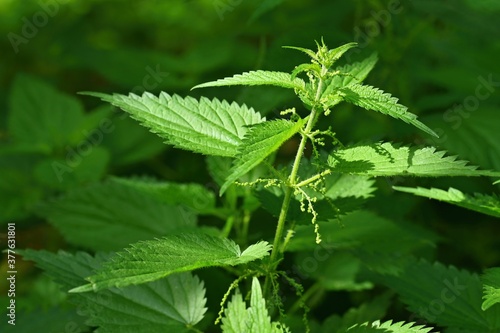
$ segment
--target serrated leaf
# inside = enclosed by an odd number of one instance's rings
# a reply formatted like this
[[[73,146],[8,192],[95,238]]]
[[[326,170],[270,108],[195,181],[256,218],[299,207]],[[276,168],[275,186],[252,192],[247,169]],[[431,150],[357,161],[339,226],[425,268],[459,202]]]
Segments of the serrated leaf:
[[[374,53],[362,61],[336,68],[335,71],[339,74],[326,78],[324,84],[324,88],[322,92],[322,99],[330,101],[324,105],[330,107],[341,102],[343,99],[338,93],[339,88],[347,87],[351,84],[358,83],[358,84],[362,82],[373,68],[378,60],[378,54]]]
[[[79,101],[75,98],[59,92],[51,86],[33,77],[25,75],[18,75],[14,81],[9,101],[10,111],[8,121],[8,129],[13,139],[17,142],[40,148],[48,153],[57,150],[61,150],[67,145],[72,145],[83,141],[85,137],[82,126],[85,122],[85,117],[82,106]]]
[[[445,152],[437,150],[433,147],[420,148],[404,146],[401,147],[391,143],[375,143],[377,144],[355,146],[347,148],[339,149],[330,154],[328,160],[328,164],[334,172],[372,176],[416,176],[427,177],[450,176],[487,176],[496,177],[500,176],[500,172],[477,170],[477,166],[467,165],[468,161],[457,160],[455,156],[449,156],[445,157]]]
[[[328,198],[323,199],[319,198],[313,205],[317,215],[317,219],[320,221],[337,218],[341,215],[346,214],[362,207],[366,200],[363,198],[349,196],[351,197],[339,197],[332,200]],[[256,191],[256,195],[263,208],[270,212],[273,216],[278,217],[280,212],[280,206],[283,201],[284,192],[280,189],[274,188],[269,188]],[[287,216],[287,221],[310,225],[311,224],[312,214],[301,209],[300,194],[292,198]]]
[[[461,106],[449,107],[454,103],[458,102],[458,99],[454,99],[441,108],[443,109],[450,108],[444,112],[430,116],[426,116],[425,121],[433,128],[440,131],[440,139],[436,139],[430,138],[429,144],[433,145],[437,145],[464,158],[489,169],[500,170],[500,133],[497,121],[491,121],[498,116],[498,108],[493,100],[491,106],[483,102],[477,112],[470,113],[467,111],[461,111]],[[462,99],[463,95],[456,98]]]
[[[248,313],[246,307],[246,303],[243,301],[241,293],[237,290],[228,303],[227,307],[224,312],[224,316],[221,321],[222,321],[222,332],[227,333],[236,333],[245,332],[247,329]]]
[[[482,284],[477,275],[452,267],[446,267],[439,263],[432,264],[421,260],[411,265],[407,265],[404,271],[397,276],[385,276],[381,277],[384,284],[396,291],[402,300],[415,315],[440,326],[454,327],[475,332],[492,332],[500,329],[500,306],[493,307],[485,312],[481,308]]]
[[[93,290],[98,290],[111,287],[120,287],[154,281],[174,273],[189,271],[204,267],[231,265],[232,266],[246,263],[268,255],[271,247],[267,242],[260,242],[252,245],[242,252],[237,244],[228,239],[211,236],[200,233],[189,233],[191,234],[170,235],[160,239],[136,243],[125,251],[119,252],[94,275],[86,279],[92,283],[71,290],[74,292],[83,292]]]
[[[34,166],[33,174],[38,182],[48,188],[60,190],[66,190],[77,187],[82,184],[98,181],[106,174],[107,168],[111,160],[109,152],[105,149],[101,147],[94,147],[83,157],[76,153],[72,154],[72,159],[66,158],[55,158],[49,157]]]
[[[241,295],[237,289],[236,293],[233,296],[224,313],[224,317],[222,319],[222,328],[224,333],[256,332],[263,333],[283,333],[282,327],[276,322],[272,322],[267,310],[266,305],[258,279],[255,276],[252,280],[252,285],[250,301],[250,306],[247,310],[246,304],[243,300]]]
[[[193,229],[196,225],[196,215],[189,209],[178,206],[165,204],[154,197],[127,184],[122,184],[115,182],[107,182],[76,189],[68,193],[64,196],[45,205],[39,213],[48,219],[50,223],[60,230],[66,239],[71,243],[95,250],[108,251],[121,249],[131,243],[160,236]]]
[[[257,71],[246,72],[229,77],[197,85],[191,89],[220,86],[243,85],[271,85],[286,88],[303,90],[305,87],[305,83],[301,78],[292,77],[289,73],[272,71],[257,70]]]
[[[295,67],[291,74],[291,78],[294,79],[298,74],[302,72],[311,71],[319,74],[321,70],[321,66],[317,64],[309,63],[303,63],[305,64],[301,64]]]
[[[269,333],[273,332],[273,328],[271,323],[271,319],[268,313],[265,300],[263,297],[261,288],[258,280],[255,276],[252,280],[252,289],[250,301],[250,306],[248,310],[248,317],[247,328],[249,332],[263,332]]]
[[[378,56],[377,53],[372,53],[370,56],[359,62],[357,62],[340,67],[336,69],[341,75],[337,75],[333,78],[333,82],[336,78],[342,81],[335,85],[336,87],[340,86],[344,87],[354,83],[358,83],[359,84],[365,80],[365,79],[374,67],[378,60]],[[343,74],[349,74],[347,75],[342,75]]]
[[[485,195],[478,193],[471,195],[465,194],[457,189],[451,188],[446,191],[441,189],[433,188],[428,189],[420,187],[414,188],[407,187],[393,186],[394,189],[403,192],[414,194],[420,196],[447,202],[455,205],[461,207],[476,211],[485,214],[496,217],[500,217],[500,198],[495,195]]]
[[[208,155],[227,156],[236,156],[240,144],[247,130],[246,126],[259,123],[265,120],[251,108],[216,99],[210,100],[204,97],[199,100],[189,97],[183,98],[177,95],[171,96],[164,92],[157,97],[149,93],[138,96],[134,94],[125,95],[115,94],[111,95],[95,93],[86,94],[97,97],[118,107],[127,112],[135,119],[155,133],[167,140],[166,143],[171,144],[179,148]]]
[[[308,277],[316,280],[318,284],[325,290],[334,291],[344,290],[345,291],[359,291],[373,288],[373,283],[359,276],[363,266],[362,262],[351,253],[346,251],[336,251],[329,249],[317,249],[313,252],[304,252],[297,254],[295,259],[296,267],[301,267],[302,264],[309,261],[311,256],[321,258],[321,263],[316,269],[311,271]],[[382,317],[375,317],[374,320]],[[318,256],[319,252],[322,255]]]
[[[321,250],[315,242],[316,235],[310,225],[296,225],[294,236],[285,250],[294,252],[308,250],[313,251],[327,251],[348,250],[361,260],[370,268],[377,271],[391,271],[408,262],[411,253],[418,250],[432,248],[438,237],[431,232],[399,222],[397,223],[368,211],[359,210],[340,217],[338,221],[318,222],[319,231],[322,236]]]
[[[416,115],[408,112],[406,107],[398,103],[398,99],[379,89],[371,86],[353,83],[344,88],[339,89],[344,100],[353,104],[369,110],[377,111],[403,121],[409,124],[411,124],[434,137],[439,137],[436,133],[424,124],[418,120]]]
[[[358,42],[351,42],[346,44],[345,44],[333,49],[329,50],[328,53],[328,59],[329,63],[333,64],[334,63],[339,59],[340,59],[342,55],[350,49],[358,46]]]
[[[311,198],[315,197],[317,201],[315,208],[319,215],[318,219],[332,218],[332,210],[340,214],[343,214],[359,208],[364,202],[368,198],[372,196],[372,192],[376,190],[374,186],[375,181],[369,177],[365,176],[354,175],[335,173],[331,173],[320,178],[323,188],[321,192],[308,187],[303,187],[303,189]],[[303,159],[298,173],[299,180],[309,179],[324,170],[324,164],[328,157],[327,153],[323,153],[319,160],[311,160]],[[295,196],[295,199],[300,200],[300,196]]]
[[[100,263],[107,259],[108,255],[100,253],[94,257],[85,252],[78,252],[74,254],[60,250],[56,253],[54,253],[44,250],[37,251],[32,249],[27,249],[25,250],[18,250],[19,254],[23,256],[23,260],[30,260],[35,262],[36,266],[44,270],[53,281],[60,285],[65,289],[68,289],[79,285],[84,282],[84,278],[93,272],[92,271],[100,266]]]
[[[332,219],[360,208],[376,189],[374,186],[375,181],[365,176],[332,173],[321,178],[324,186],[324,194],[307,187],[302,188],[311,198],[315,198],[314,208],[317,214],[317,220],[323,220]],[[279,216],[281,204],[283,201],[284,194],[283,189],[276,187],[271,187],[256,191],[256,195],[264,209],[271,213],[275,218]],[[301,209],[301,195],[297,195],[292,198],[287,215],[287,220],[303,224],[311,224],[311,213]],[[307,179],[317,174],[318,170],[306,159],[302,159],[298,175],[300,180]]]
[[[181,205],[187,207],[200,214],[209,214],[215,210],[215,195],[205,187],[196,183],[184,184],[158,181],[150,178],[126,178],[112,177],[110,182],[121,184],[127,187],[131,188],[148,195],[160,201],[169,205]]]
[[[240,146],[237,158],[234,162],[230,175],[226,179],[220,191],[221,196],[224,193],[228,186],[262,162],[268,156],[275,151],[286,141],[299,131],[303,125],[303,119],[296,122],[281,119],[266,122],[252,126]]]
[[[426,327],[422,325],[417,325],[414,323],[410,323],[400,322],[394,323],[390,320],[380,324],[380,321],[376,321],[370,324],[369,323],[361,324],[356,325],[346,330],[345,333],[403,333],[426,333],[431,332],[432,328]]]
[[[123,118],[124,114],[120,112],[120,116],[112,117],[114,126],[112,132],[104,135],[102,143],[110,152],[112,156],[111,161],[113,165],[120,166],[128,165],[149,159],[158,155],[167,148],[160,138],[148,131],[148,129],[138,124],[136,120],[132,119],[127,116]],[[112,108],[111,104],[105,106]]]
[[[313,59],[317,59],[316,53],[313,51],[312,50],[300,47],[290,46],[283,46],[283,48],[291,49],[300,51],[306,54]]]
[[[390,305],[390,298],[387,293],[380,296],[376,297],[356,308],[349,309],[346,313],[341,316],[334,314],[323,321],[321,333],[342,333],[354,325],[361,323],[374,321],[385,316],[386,312]]]
[[[206,161],[208,171],[213,180],[221,187],[224,182],[225,178],[230,174],[230,170],[234,159],[227,157],[211,156],[207,156]]]
[[[485,270],[484,274],[480,277],[483,284],[483,302],[481,308],[485,311],[494,305],[500,302],[500,268],[496,267],[498,268],[493,268]]]
[[[70,294],[70,302],[76,304],[80,310],[79,314],[89,317],[86,323],[90,326],[98,326],[97,333],[164,333],[165,331],[188,332],[190,326],[194,325],[202,319],[206,310],[205,306],[206,300],[203,284],[197,277],[187,273],[179,273],[163,279],[138,286],[133,286],[121,289],[111,288],[103,292],[76,294]],[[100,255],[93,257],[85,253],[71,254],[60,250],[57,254],[44,251],[25,250],[21,253],[26,259],[35,261],[38,267],[44,269],[49,276],[60,284],[66,289],[73,288],[81,284],[84,278],[100,267],[106,257]]]
[[[371,197],[376,188],[374,186],[375,181],[366,176],[362,176],[346,174],[331,174],[325,177],[325,196],[333,199],[346,198],[361,198],[365,199]]]

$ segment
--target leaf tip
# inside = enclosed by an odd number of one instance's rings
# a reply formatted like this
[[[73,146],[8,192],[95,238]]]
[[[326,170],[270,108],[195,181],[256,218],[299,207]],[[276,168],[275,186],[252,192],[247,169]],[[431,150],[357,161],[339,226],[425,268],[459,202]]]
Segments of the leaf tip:
[[[95,290],[94,289],[92,284],[84,284],[86,285],[79,286],[69,290],[68,292],[71,293],[80,293],[87,292]]]
[[[83,95],[97,97],[107,96],[107,94],[100,93],[96,92],[88,91],[81,91],[76,93],[79,95]]]

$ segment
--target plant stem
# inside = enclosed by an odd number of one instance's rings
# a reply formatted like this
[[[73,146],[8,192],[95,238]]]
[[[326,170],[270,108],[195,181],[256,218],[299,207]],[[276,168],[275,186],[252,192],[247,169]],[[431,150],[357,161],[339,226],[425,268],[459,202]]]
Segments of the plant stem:
[[[229,188],[227,192],[225,207],[226,205],[227,207],[231,213],[231,215],[227,217],[224,227],[221,233],[222,238],[223,237],[228,237],[231,231],[236,218],[237,213],[236,209],[237,203],[237,198],[236,193],[234,188]]]
[[[270,269],[271,271],[275,269],[277,265],[277,258],[279,253],[284,252],[280,248],[284,230],[286,219],[292,196],[295,190],[297,180],[297,176],[303,154],[308,137],[317,119],[317,107],[314,105],[305,128],[301,134],[302,136],[293,164],[291,172],[289,176],[288,183],[285,189],[285,193],[278,221],[270,257]],[[315,104],[319,101],[323,87],[324,81],[320,77],[315,97]],[[269,286],[269,274],[266,278],[264,286],[264,293],[267,294]]]
[[[296,184],[297,187],[301,187],[309,184],[313,182],[330,173],[330,170],[326,170],[326,172],[321,173],[311,177],[305,180],[300,182],[301,183]]]

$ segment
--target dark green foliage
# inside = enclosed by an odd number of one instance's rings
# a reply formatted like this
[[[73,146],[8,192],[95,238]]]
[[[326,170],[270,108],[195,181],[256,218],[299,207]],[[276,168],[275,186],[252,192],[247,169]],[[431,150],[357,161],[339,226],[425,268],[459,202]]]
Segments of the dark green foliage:
[[[16,327],[3,319],[0,330],[18,332],[293,332],[500,333],[500,253],[498,242],[500,156],[498,43],[500,7],[493,1],[310,1],[288,0],[234,1],[218,0],[130,2],[123,6],[111,1],[29,1],[3,3],[1,83],[0,162],[1,238],[10,240],[11,223],[16,222]],[[6,307],[12,296],[2,288],[1,305]],[[12,264],[12,254],[6,250],[2,268]]]

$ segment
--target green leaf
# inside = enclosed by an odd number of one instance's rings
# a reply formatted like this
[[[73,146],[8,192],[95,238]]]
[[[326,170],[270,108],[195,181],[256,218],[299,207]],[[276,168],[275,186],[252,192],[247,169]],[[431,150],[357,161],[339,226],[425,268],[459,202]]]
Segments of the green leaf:
[[[345,251],[337,251],[326,249],[317,249],[313,252],[303,252],[298,254],[296,258],[296,267],[301,267],[301,264],[309,261],[311,257],[317,258],[321,258],[321,264],[314,270],[310,273],[310,277],[315,279],[320,286],[325,290],[332,290],[359,291],[373,288],[373,283],[360,276],[360,272],[363,266],[362,262],[352,253]],[[318,252],[323,254],[318,257]],[[375,317],[374,320],[382,317]],[[324,254],[319,251],[324,251]]]
[[[369,177],[354,175],[332,173],[321,178],[324,189],[321,193],[308,187],[302,189],[312,198],[316,198],[314,204],[314,209],[318,215],[318,220],[324,220],[336,218],[338,216],[360,208],[372,194],[375,189],[374,185],[375,181]],[[283,201],[284,194],[283,189],[276,187],[270,187],[257,190],[256,195],[260,202],[263,208],[270,212],[273,216],[278,217],[280,213],[280,208]],[[310,224],[312,216],[310,212],[301,210],[301,195],[294,195],[290,204],[287,216],[287,220],[303,224]],[[318,173],[317,167],[313,166],[307,159],[302,159],[301,165],[299,171],[299,180],[307,179]]]
[[[481,278],[483,285],[483,302],[481,308],[485,311],[490,308],[494,305],[500,302],[500,268],[496,268],[486,269]]]
[[[358,42],[352,42],[345,44],[338,47],[334,49],[329,50],[327,55],[328,63],[328,64],[332,64],[336,62],[337,60],[341,58],[342,55],[350,49],[358,46]]]
[[[33,77],[25,75],[18,75],[13,83],[9,103],[10,111],[8,121],[8,129],[13,139],[19,143],[23,143],[37,147],[49,153],[55,150],[61,150],[67,145],[72,145],[80,142],[86,137],[81,126],[86,122],[82,106],[78,100],[65,94],[60,93],[51,86]]]
[[[303,63],[305,64],[301,64],[295,67],[291,74],[291,78],[293,79],[299,74],[303,72],[312,71],[313,73],[317,73],[317,75],[319,75],[321,71],[321,66],[317,64],[309,63]]]
[[[439,137],[436,133],[417,119],[417,116],[407,111],[408,108],[398,103],[398,99],[379,89],[371,86],[352,83],[346,87],[339,89],[343,98],[348,102],[366,109],[377,111],[408,123],[435,137]]]
[[[349,309],[342,317],[336,314],[329,317],[323,322],[321,333],[342,333],[352,326],[361,323],[374,321],[385,316],[390,304],[390,298],[387,293],[380,296],[376,297],[356,308]]]
[[[204,267],[208,267],[229,265],[233,266],[242,264],[262,258],[268,255],[271,247],[267,242],[259,242],[250,246],[242,252],[237,244],[230,240],[199,233],[170,235],[160,239],[136,243],[125,251],[120,252],[102,267],[96,274],[86,279],[92,283],[71,290],[74,292],[82,292],[107,288],[115,286],[120,287],[154,281],[174,273],[189,271]]]
[[[326,222],[319,220],[319,232],[323,238],[320,249],[315,242],[316,235],[310,225],[296,225],[294,236],[285,250],[294,252],[306,250],[310,251],[333,252],[341,250],[348,250],[352,253],[371,269],[382,273],[399,271],[409,262],[411,253],[420,250],[431,249],[438,238],[432,233],[420,228],[400,222],[396,223],[388,219],[379,216],[369,211],[360,210],[341,216],[338,220],[333,220]]]
[[[85,156],[79,154],[73,150],[74,153],[68,153],[65,159],[59,158],[47,158],[34,166],[34,175],[37,181],[48,188],[62,190],[70,189],[86,183],[98,181],[105,175],[110,159],[109,152],[104,148],[97,146],[90,149]]]
[[[376,321],[372,323],[358,324],[348,329],[343,332],[350,333],[400,333],[426,333],[430,332],[433,328],[426,327],[421,325],[414,326],[414,323],[408,323],[400,322],[394,323],[390,320],[380,324],[380,321]]]
[[[283,329],[278,325],[280,324],[276,322],[272,322],[267,310],[265,300],[263,296],[260,284],[257,278],[255,276],[252,281],[252,289],[250,302],[250,306],[248,309],[248,318],[247,327],[249,332],[275,333],[282,333]]]
[[[353,212],[341,217],[339,221],[319,222],[321,232],[327,235],[321,245],[325,249],[351,249],[362,248],[366,250],[386,252],[406,251],[424,246],[430,246],[428,236],[433,239],[432,235],[427,235],[416,230],[406,230],[403,225],[379,216],[369,211],[360,210]],[[317,247],[314,241],[315,236],[310,227],[310,226],[296,226],[296,232],[289,245],[286,250],[292,251],[313,250]],[[386,241],[391,238],[391,242]]]
[[[237,74],[231,77],[226,77],[226,78],[197,85],[191,89],[220,86],[243,85],[272,85],[286,88],[302,90],[305,88],[305,83],[301,78],[292,77],[289,73],[281,72],[257,70],[257,71],[245,72],[241,74]]]
[[[267,310],[265,300],[263,297],[261,287],[258,280],[255,276],[252,281],[252,288],[250,302],[250,307],[246,310],[246,305],[238,291],[234,294],[225,311],[225,315],[222,319],[222,329],[224,333],[256,332],[265,333],[284,333],[282,325],[276,322],[272,322]]]
[[[373,176],[416,176],[427,177],[450,176],[487,176],[496,177],[500,176],[500,172],[477,170],[476,166],[467,165],[468,161],[456,160],[456,156],[450,156],[444,157],[445,152],[439,152],[433,147],[420,148],[403,146],[401,147],[391,143],[377,143],[369,145],[363,145],[339,149],[330,154],[328,160],[328,164],[334,172]]]
[[[238,333],[247,331],[247,323],[249,320],[249,315],[246,308],[246,304],[243,300],[241,293],[237,289],[235,293],[232,297],[231,301],[229,301],[224,313],[225,314],[221,321],[222,321],[222,332],[227,333]]]
[[[300,47],[290,46],[283,46],[283,48],[291,49],[300,51],[306,54],[313,59],[317,60],[317,56],[315,52],[309,49],[304,48]]]
[[[394,186],[393,188],[396,190],[421,196],[446,202],[465,208],[496,217],[500,217],[500,198],[495,195],[485,195],[478,193],[471,195],[466,194],[456,189],[450,187],[447,191],[435,188],[428,189],[420,187],[415,188]]]
[[[206,159],[207,169],[210,175],[215,182],[220,186],[224,185],[225,179],[230,174],[231,166],[232,168],[233,159],[228,157],[211,156],[207,156]]]
[[[14,326],[8,323],[9,317],[7,317],[0,322],[0,331],[5,333],[32,332],[67,332],[76,333],[89,332],[89,327],[84,324],[84,318],[79,315],[75,309],[69,309],[58,306],[45,309],[37,309],[27,312],[22,311],[18,309],[16,321]],[[17,298],[17,304],[22,304]]]
[[[25,250],[18,250],[19,254],[23,256],[23,260],[27,260],[34,261],[38,267],[44,270],[53,281],[60,285],[65,289],[68,289],[79,285],[84,281],[84,277],[92,273],[93,270],[100,266],[101,262],[106,259],[106,255],[102,253],[94,257],[84,252],[77,252],[75,255],[61,250],[56,253],[52,253],[44,250],[37,251],[32,249],[27,249]]]
[[[248,310],[248,317],[247,328],[249,332],[254,332],[259,331],[263,332],[270,333],[274,331],[272,326],[271,319],[268,313],[265,300],[263,297],[261,287],[258,280],[255,276],[252,280],[252,289],[250,301],[250,306]]]
[[[221,196],[224,193],[228,186],[262,162],[268,156],[275,151],[286,141],[299,131],[303,125],[304,121],[300,120],[296,122],[281,119],[266,122],[252,126],[240,146],[237,158],[234,162],[230,175],[226,179],[220,191]]]
[[[128,165],[149,159],[160,154],[166,147],[159,137],[149,132],[145,127],[141,126],[133,119],[120,112],[120,115],[112,118],[114,126],[111,133],[104,135],[102,143],[110,152],[112,156],[111,161],[113,165],[120,166]],[[107,107],[113,107],[108,104]]]
[[[107,182],[76,189],[62,197],[49,203],[41,210],[40,214],[48,219],[51,224],[58,228],[69,242],[98,251],[119,250],[131,243],[173,233],[192,229],[196,224],[196,216],[192,211],[182,207],[164,204],[156,198],[127,184],[121,184],[117,182]]]
[[[188,332],[190,327],[202,319],[206,310],[205,305],[206,301],[203,283],[196,277],[187,272],[170,276],[164,279],[137,286],[132,286],[120,289],[112,288],[103,292],[78,294],[71,294],[69,300],[78,306],[80,314],[88,317],[87,324],[91,326],[99,326],[97,332],[110,333],[164,333],[165,331]],[[83,278],[99,268],[105,257],[99,255],[94,258],[86,253],[71,254],[61,251],[56,254],[45,251],[23,250],[22,254],[25,259],[35,261],[37,266],[45,270],[48,275],[66,289],[73,288],[84,282]]]
[[[45,190],[42,186],[38,185],[33,175],[33,165],[44,159],[44,155],[18,152],[10,150],[8,146],[0,145],[0,180],[0,201],[2,204],[2,209],[0,209],[0,224],[23,219],[28,217],[36,207],[38,203],[43,197]]]
[[[444,112],[425,117],[425,122],[434,129],[439,132],[440,139],[429,138],[428,144],[438,146],[484,167],[489,169],[500,170],[500,132],[498,129],[498,122],[492,120],[498,116],[498,111],[497,102],[490,100],[482,102],[479,109],[475,112],[462,111],[462,105],[450,106],[460,100],[453,100],[446,104],[442,109],[450,108]],[[459,97],[461,102],[463,98],[462,95]]]
[[[341,102],[343,99],[338,93],[339,88],[343,88],[355,83],[360,84],[374,67],[378,59],[377,54],[373,53],[367,58],[362,61],[336,68],[335,72],[339,72],[339,74],[326,78],[324,82],[324,88],[322,92],[322,99],[327,101],[324,105],[327,107],[331,107]]]
[[[325,177],[325,196],[333,199],[346,198],[369,198],[376,189],[374,186],[375,181],[366,176],[362,176],[346,174],[330,174]]]
[[[359,84],[365,80],[365,79],[374,67],[378,60],[378,56],[377,53],[372,53],[370,56],[361,61],[350,64],[337,68],[337,69],[341,75],[336,75],[333,78],[331,84],[335,87],[345,87],[355,83]],[[340,80],[340,82],[336,83],[335,80]],[[343,74],[349,74],[347,75],[342,75]]]
[[[197,213],[202,214],[211,214],[215,209],[215,195],[205,187],[198,184],[182,184],[170,182],[163,182],[148,178],[126,178],[112,177],[111,182],[123,185],[148,195],[160,201],[169,205],[182,205],[191,209]]]
[[[211,100],[202,97],[199,101],[191,97],[182,98],[177,95],[171,96],[164,92],[157,97],[149,93],[144,93],[141,97],[131,93],[127,96],[116,94],[110,95],[94,93],[86,93],[92,96],[98,97],[124,110],[146,127],[166,140],[166,143],[171,144],[179,148],[208,155],[229,156],[236,156],[240,144],[247,130],[246,126],[259,123],[265,120],[251,108],[215,99]]]
[[[401,299],[415,315],[440,326],[454,327],[475,332],[494,332],[500,329],[500,306],[493,307],[486,312],[481,309],[482,285],[477,275],[452,267],[446,267],[439,263],[432,264],[422,260],[411,265],[407,265],[402,273],[397,276],[385,276],[381,277],[384,284],[393,289],[399,294]]]

